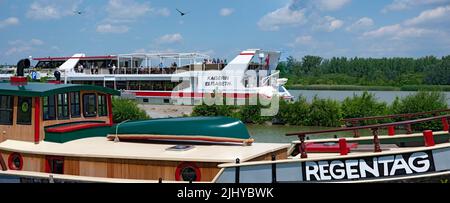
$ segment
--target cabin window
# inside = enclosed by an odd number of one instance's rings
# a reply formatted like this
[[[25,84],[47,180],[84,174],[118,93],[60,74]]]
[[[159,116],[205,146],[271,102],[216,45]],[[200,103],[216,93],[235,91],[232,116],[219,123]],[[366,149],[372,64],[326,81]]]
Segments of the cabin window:
[[[49,173],[60,174],[64,174],[64,158],[62,157],[46,157],[46,172]]]
[[[55,96],[51,96],[47,97],[43,97],[43,119],[46,120],[54,120],[56,119],[56,115]]]
[[[94,94],[84,94],[83,97],[83,104],[84,116],[87,117],[96,117],[97,115],[97,102],[96,95]]]
[[[58,94],[57,97],[57,105],[58,119],[68,119],[69,117],[69,109],[68,98],[68,94],[66,93],[62,94]]]
[[[108,115],[107,108],[106,95],[99,94],[98,97],[98,108],[99,116],[106,116]]]
[[[70,95],[70,101],[71,109],[70,107],[71,113],[71,117],[79,117],[81,116],[80,99],[80,93],[78,92],[71,92]]]
[[[32,99],[31,97],[18,97],[17,116],[17,124],[26,125],[31,125],[31,121]]]
[[[9,125],[11,125],[13,121],[13,96],[10,96],[0,95],[0,124]]]

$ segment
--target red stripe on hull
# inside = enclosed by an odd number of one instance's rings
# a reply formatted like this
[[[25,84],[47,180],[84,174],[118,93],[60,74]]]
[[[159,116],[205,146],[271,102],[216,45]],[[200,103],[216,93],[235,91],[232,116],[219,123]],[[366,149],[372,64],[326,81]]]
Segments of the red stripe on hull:
[[[170,92],[134,92],[136,96],[145,97],[166,97],[185,98],[203,98],[205,97],[205,93],[191,93],[193,92],[185,93],[180,93],[174,92],[176,93]],[[257,96],[253,92],[252,94],[248,93],[223,93],[224,97],[228,98],[232,98],[247,99],[253,96]]]

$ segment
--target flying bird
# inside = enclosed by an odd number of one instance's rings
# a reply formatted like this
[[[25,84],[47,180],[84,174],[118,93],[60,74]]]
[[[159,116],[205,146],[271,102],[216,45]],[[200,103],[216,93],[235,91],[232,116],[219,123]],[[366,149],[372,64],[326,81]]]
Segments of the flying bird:
[[[84,13],[83,11],[74,11],[74,13],[80,15]]]
[[[187,11],[186,13],[181,11],[177,9],[176,9],[180,14],[182,16],[186,15],[187,14],[189,13]]]

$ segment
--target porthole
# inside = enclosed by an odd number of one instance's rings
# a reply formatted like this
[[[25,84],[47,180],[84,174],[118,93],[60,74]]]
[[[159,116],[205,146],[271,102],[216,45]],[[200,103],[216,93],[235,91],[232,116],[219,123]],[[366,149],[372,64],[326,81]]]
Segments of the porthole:
[[[201,180],[201,176],[200,169],[193,163],[184,162],[179,165],[178,166],[176,170],[176,180],[179,181],[199,181]]]
[[[9,155],[8,161],[8,165],[11,170],[22,170],[23,164],[23,159],[21,155],[22,154],[17,153],[13,153]]]

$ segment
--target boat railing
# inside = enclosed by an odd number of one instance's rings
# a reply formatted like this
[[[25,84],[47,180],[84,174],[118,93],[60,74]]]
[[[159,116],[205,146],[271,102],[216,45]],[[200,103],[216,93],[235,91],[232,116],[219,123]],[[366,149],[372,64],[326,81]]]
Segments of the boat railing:
[[[441,110],[437,110],[422,112],[411,113],[401,114],[394,114],[390,115],[374,116],[366,117],[352,118],[342,119],[341,121],[348,127],[360,126],[362,123],[366,122],[374,122],[378,123],[380,121],[392,120],[392,119],[396,120],[401,119],[411,120],[412,119],[430,115],[435,116],[441,115],[445,113],[449,113],[450,109],[439,109]],[[406,125],[405,128],[409,135],[412,131],[411,125]],[[352,133],[354,133],[354,137],[360,137],[360,134],[358,130],[356,130]]]
[[[306,136],[316,135],[321,134],[327,133],[342,132],[346,132],[358,130],[368,129],[372,131],[374,148],[374,152],[382,152],[379,138],[379,130],[383,128],[387,128],[389,132],[389,136],[395,136],[395,132],[394,130],[396,126],[402,126],[423,123],[439,120],[442,122],[442,127],[443,131],[448,131],[450,134],[449,126],[449,122],[450,114],[446,114],[448,115],[444,115],[405,121],[394,122],[390,123],[376,124],[361,126],[357,126],[341,128],[332,129],[315,131],[310,131],[291,133],[286,134],[286,136],[298,136],[300,143],[299,150],[301,158],[307,158],[305,140]],[[424,131],[425,141],[428,139],[434,139],[429,136],[433,137],[432,131]],[[341,146],[346,146],[346,139],[342,137],[339,141]],[[427,142],[424,143],[428,146]],[[346,153],[343,153],[344,156]]]

